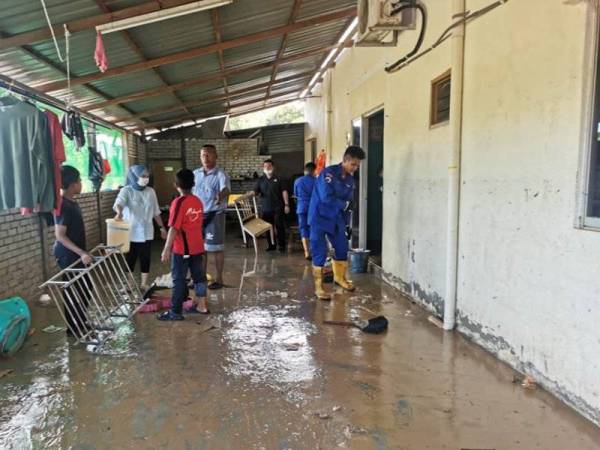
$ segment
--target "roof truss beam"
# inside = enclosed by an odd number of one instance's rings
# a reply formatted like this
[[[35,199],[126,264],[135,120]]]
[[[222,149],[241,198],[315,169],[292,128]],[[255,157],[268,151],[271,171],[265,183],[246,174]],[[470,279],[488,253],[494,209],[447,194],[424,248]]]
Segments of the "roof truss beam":
[[[287,46],[289,38],[289,33],[284,34],[279,48],[276,57],[273,67],[270,80],[271,85],[275,80],[278,68],[279,62],[283,55]],[[302,4],[302,0],[294,0],[294,2],[288,23],[290,25],[294,23],[299,13]],[[266,105],[268,98],[271,93],[272,86],[270,86],[269,86],[266,93],[264,103]]]
[[[325,23],[356,16],[356,8],[349,8],[343,10],[318,16],[291,24],[265,31],[252,34],[210,45],[180,52],[141,62],[110,69],[103,73],[96,73],[72,79],[70,85],[75,86],[107,78],[135,73],[164,65],[171,64],[211,54],[216,52],[270,39],[288,33],[308,28]],[[58,81],[44,84],[38,87],[41,91],[50,92],[66,88],[66,81]]]
[[[96,26],[157,11],[194,2],[195,0],[154,0],[142,4],[120,10],[109,12],[94,16],[67,22],[66,24],[70,32],[73,33],[95,28]],[[10,36],[6,36],[0,39],[0,50],[8,48],[31,44],[37,42],[51,39],[51,32],[48,26],[38,29]],[[53,26],[56,36],[62,35],[63,29],[62,24]]]
[[[190,80],[164,87],[154,88],[133,93],[113,99],[85,108],[86,111],[98,110],[113,105],[125,103],[149,98],[155,96],[204,84],[214,81],[221,80],[223,76],[229,77],[236,75],[268,69],[272,66],[273,62],[267,62],[258,64],[248,65],[227,70],[223,72],[214,73]],[[339,46],[338,44],[322,46],[292,55],[280,59],[280,65],[286,64],[326,53]]]

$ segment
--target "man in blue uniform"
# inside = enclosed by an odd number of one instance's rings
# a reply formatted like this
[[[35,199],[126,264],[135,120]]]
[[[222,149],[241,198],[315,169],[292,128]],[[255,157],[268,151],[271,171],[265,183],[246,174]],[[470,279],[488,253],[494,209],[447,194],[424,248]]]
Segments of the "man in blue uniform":
[[[315,289],[317,297],[322,300],[331,300],[331,295],[323,289],[323,269],[327,256],[327,239],[331,244],[334,250],[334,259],[333,263],[334,281],[344,289],[350,291],[354,290],[354,286],[351,281],[346,278],[347,267],[348,241],[350,230],[349,216],[351,201],[353,197],[354,183],[353,175],[360,166],[361,161],[366,158],[364,152],[359,146],[350,146],[346,149],[342,164],[330,166],[323,170],[316,181],[309,208],[310,246],[313,259],[313,274],[315,282]]]
[[[306,260],[311,260],[309,238],[310,240],[310,228],[308,222],[308,214],[309,206],[315,182],[315,178],[314,174],[317,166],[311,161],[304,166],[304,176],[297,179],[294,184],[294,195],[296,199],[297,205],[296,209],[301,237]]]

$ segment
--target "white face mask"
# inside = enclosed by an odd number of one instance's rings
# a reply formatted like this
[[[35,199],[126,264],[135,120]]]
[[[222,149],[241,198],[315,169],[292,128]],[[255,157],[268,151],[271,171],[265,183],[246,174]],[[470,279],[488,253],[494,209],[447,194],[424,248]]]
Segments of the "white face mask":
[[[137,182],[140,187],[146,187],[149,183],[149,177],[139,177]]]
[[[310,172],[306,171],[304,173],[305,177],[306,176],[310,175]]]
[[[263,171],[265,175],[267,175],[269,177],[273,174],[273,170],[269,170],[265,169]]]

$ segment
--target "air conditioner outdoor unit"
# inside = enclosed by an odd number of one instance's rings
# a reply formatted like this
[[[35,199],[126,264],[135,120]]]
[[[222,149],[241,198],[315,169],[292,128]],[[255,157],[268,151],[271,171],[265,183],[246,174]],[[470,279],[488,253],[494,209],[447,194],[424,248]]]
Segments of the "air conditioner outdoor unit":
[[[416,10],[413,8],[406,9],[397,14],[392,14],[397,5],[403,3],[396,0],[358,0],[358,35],[355,44],[357,46],[396,46],[399,32],[401,31],[415,28],[416,16]]]

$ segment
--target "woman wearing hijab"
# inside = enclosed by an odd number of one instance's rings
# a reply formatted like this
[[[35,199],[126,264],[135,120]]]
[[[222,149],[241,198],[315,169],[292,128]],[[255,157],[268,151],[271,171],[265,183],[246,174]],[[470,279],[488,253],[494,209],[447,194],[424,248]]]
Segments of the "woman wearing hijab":
[[[160,228],[162,238],[166,239],[167,233],[160,215],[160,211],[156,194],[153,188],[149,187],[149,171],[144,165],[134,165],[129,170],[127,176],[127,185],[121,189],[113,207],[116,213],[116,220],[126,220],[131,224],[130,241],[130,250],[126,257],[129,268],[133,273],[136,262],[139,256],[141,269],[141,286],[144,291],[148,286],[151,257],[151,246],[154,235],[154,230],[152,220],[154,219]]]

